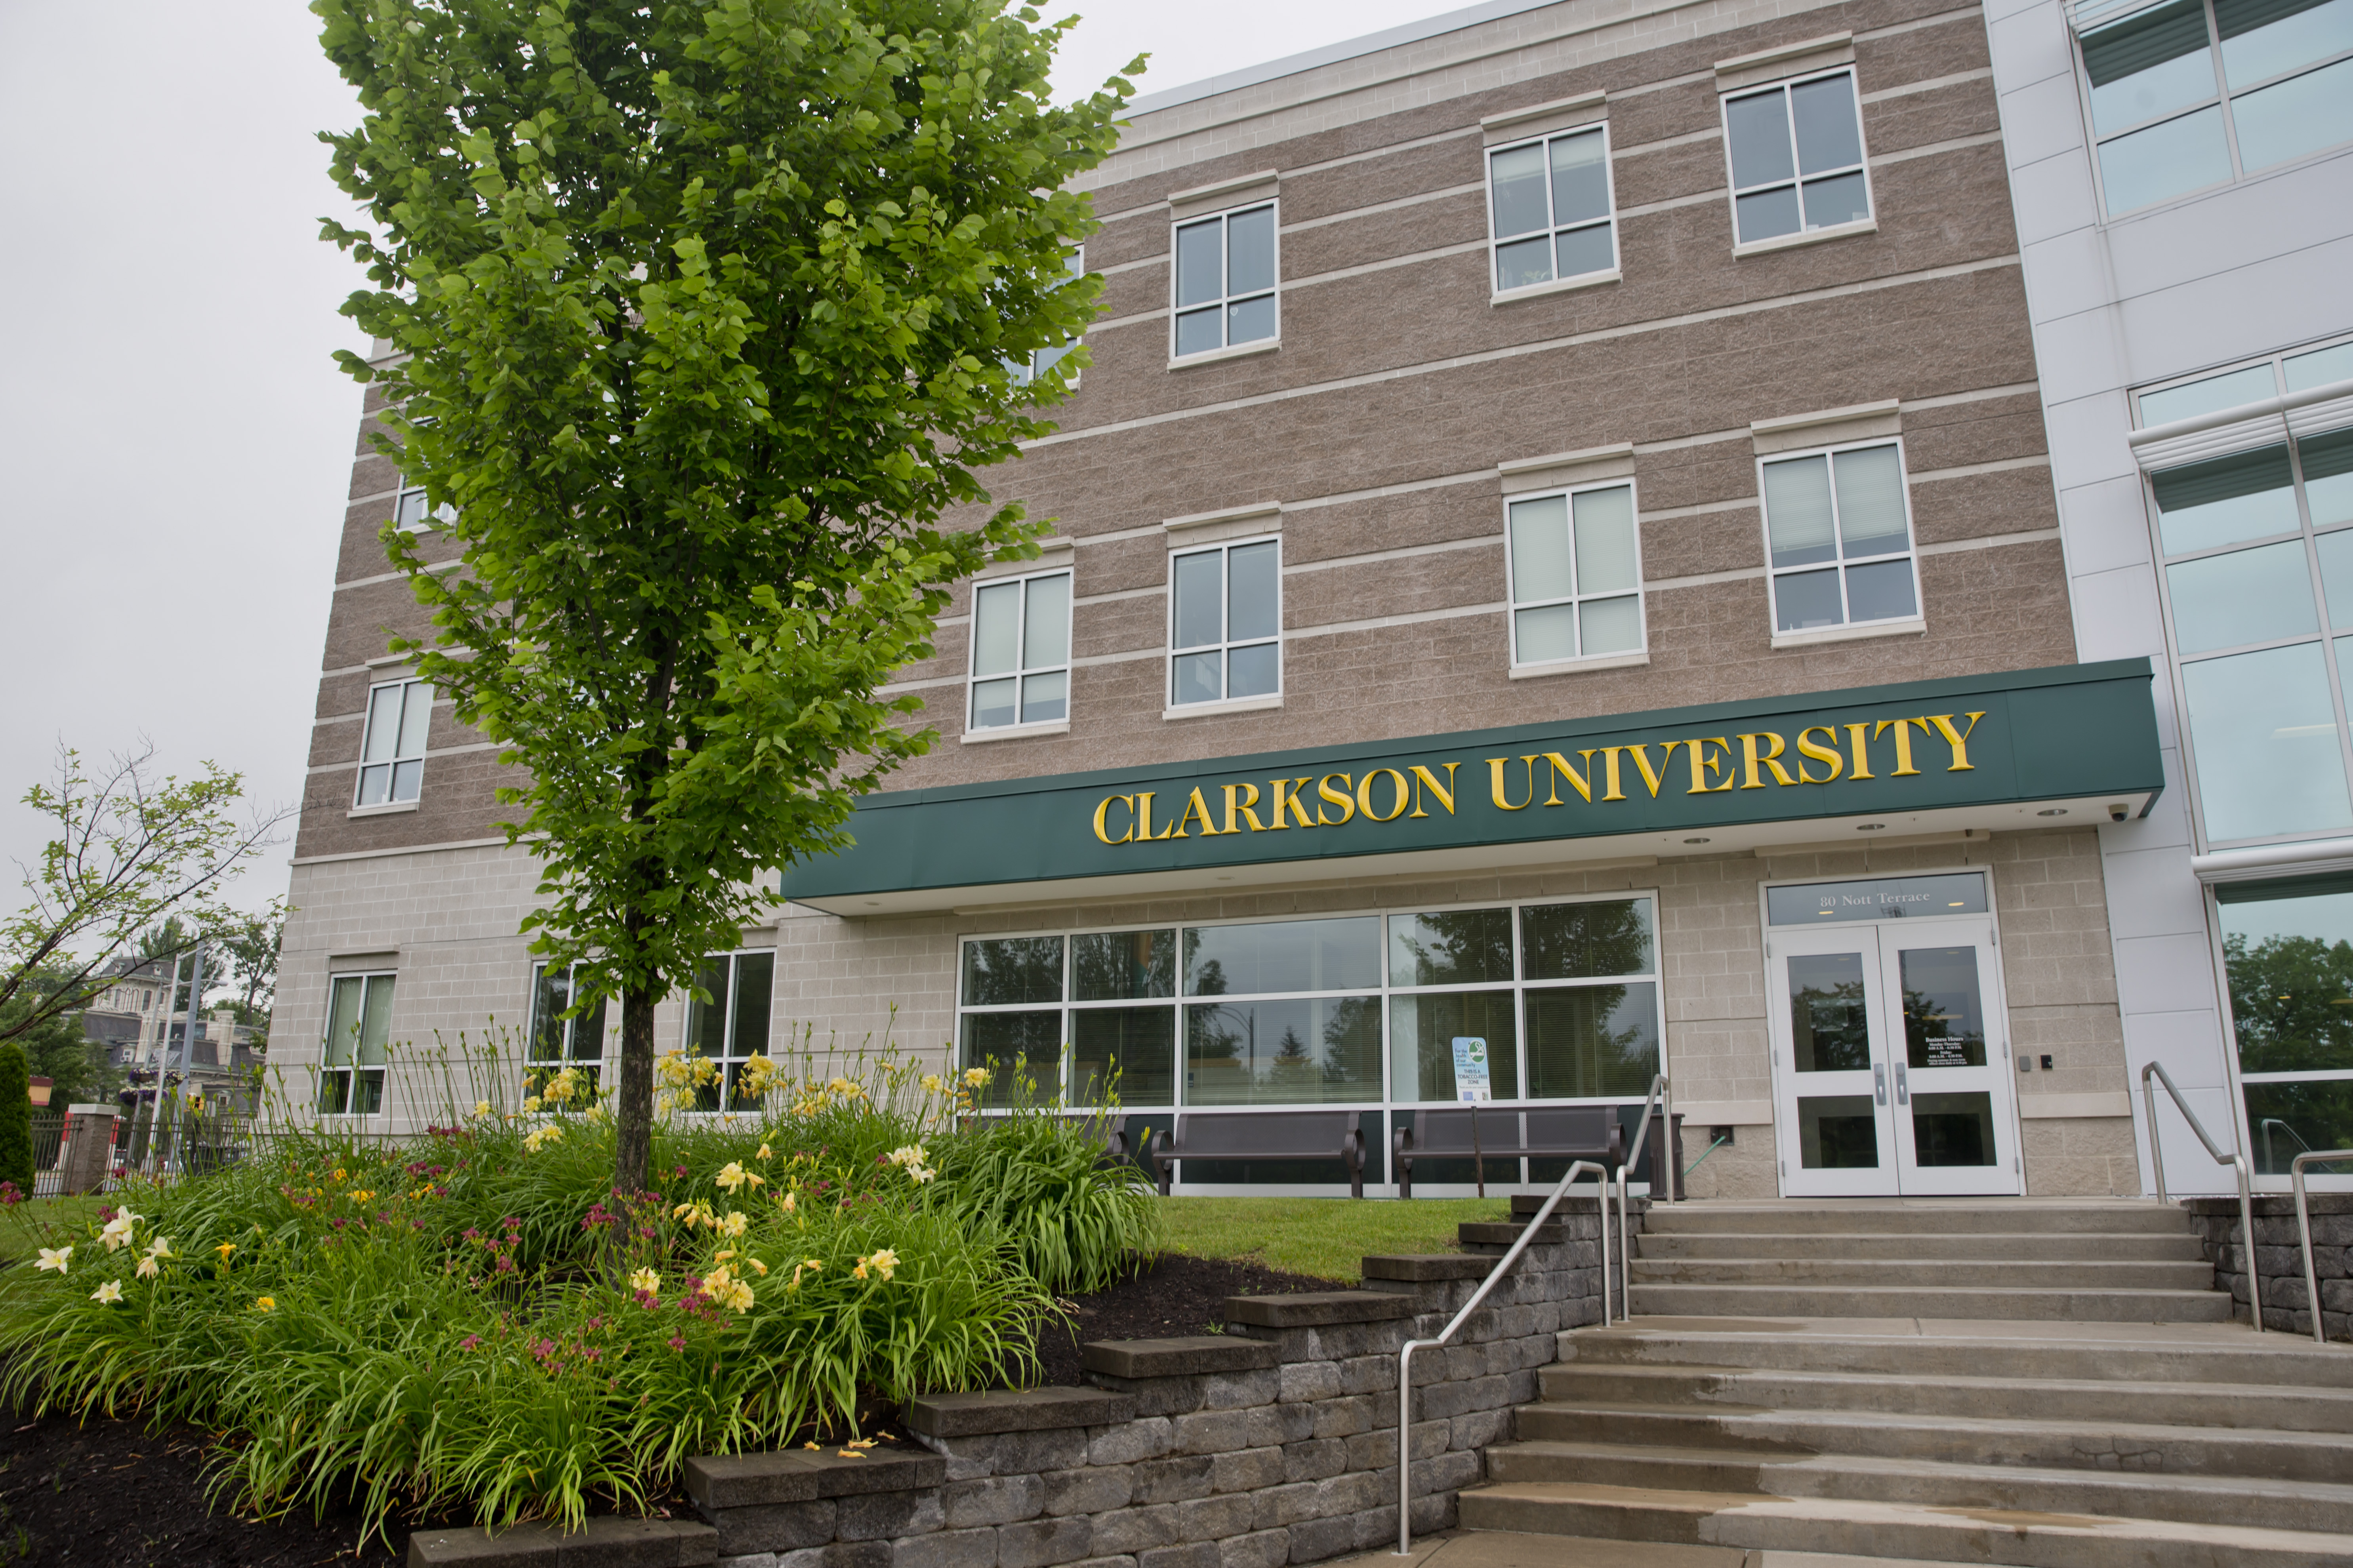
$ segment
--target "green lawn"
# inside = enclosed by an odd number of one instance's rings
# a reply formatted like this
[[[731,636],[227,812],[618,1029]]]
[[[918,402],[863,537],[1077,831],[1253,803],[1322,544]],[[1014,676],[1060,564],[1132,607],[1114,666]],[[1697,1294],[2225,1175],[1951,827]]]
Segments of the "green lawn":
[[[1245,1258],[1279,1270],[1351,1283],[1360,1280],[1360,1258],[1366,1255],[1440,1253],[1456,1250],[1456,1226],[1463,1221],[1501,1220],[1507,1216],[1509,1199],[1396,1200],[1307,1199],[1292,1197],[1174,1197],[1157,1200],[1167,1247],[1171,1251],[1210,1258]]]
[[[50,1245],[49,1227],[63,1223],[79,1227],[96,1219],[96,1211],[105,1200],[97,1196],[37,1199],[11,1209],[0,1220],[0,1264],[31,1257],[38,1245]]]

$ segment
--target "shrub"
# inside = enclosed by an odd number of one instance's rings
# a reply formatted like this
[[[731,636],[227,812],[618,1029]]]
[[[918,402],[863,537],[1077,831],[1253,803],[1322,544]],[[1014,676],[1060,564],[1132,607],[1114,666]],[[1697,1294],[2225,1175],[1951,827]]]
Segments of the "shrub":
[[[14,1040],[0,1044],[0,1181],[13,1184],[16,1192],[28,1194],[34,1191],[29,1069],[24,1048]]]
[[[477,1110],[416,1140],[377,1143],[314,1130],[280,1133],[240,1164],[166,1187],[139,1185],[75,1234],[45,1235],[38,1263],[0,1272],[0,1394],[33,1408],[189,1420],[230,1434],[216,1484],[238,1507],[268,1511],[356,1500],[375,1525],[395,1509],[471,1511],[491,1525],[539,1515],[577,1523],[594,1500],[631,1508],[670,1490],[688,1457],[772,1447],[816,1435],[857,1443],[860,1399],[974,1386],[1035,1363],[1035,1333],[1057,1311],[1051,1293],[1108,1279],[1155,1224],[1148,1190],[1134,1171],[1102,1171],[1092,1133],[1040,1111],[980,1119],[959,1084],[915,1083],[911,1068],[886,1055],[849,1078],[776,1079],[760,1104],[733,1115],[657,1130],[658,1193],[611,1193],[612,1129],[600,1106],[558,1096],[555,1114]]]

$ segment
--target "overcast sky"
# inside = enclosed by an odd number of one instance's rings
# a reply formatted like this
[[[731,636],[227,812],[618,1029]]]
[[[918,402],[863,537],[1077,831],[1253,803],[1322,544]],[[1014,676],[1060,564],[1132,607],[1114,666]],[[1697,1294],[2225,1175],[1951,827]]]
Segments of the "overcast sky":
[[[317,47],[315,20],[298,0],[124,0],[104,6],[50,0],[0,0],[0,213],[6,214],[0,277],[9,326],[0,337],[0,864],[13,907],[16,861],[34,859],[44,823],[16,801],[49,771],[59,739],[95,758],[152,739],[163,765],[185,774],[208,759],[242,773],[257,802],[298,800],[361,394],[330,357],[365,343],[336,308],[362,279],[343,255],[316,237],[321,216],[347,211],[314,133],[356,121],[354,100]],[[1072,96],[1145,51],[1154,57],[1140,89],[1155,91],[1451,9],[1449,0],[1307,0],[1274,8],[1243,0],[1095,0],[1064,50],[1057,87]],[[248,908],[287,888],[283,847],[236,889]]]

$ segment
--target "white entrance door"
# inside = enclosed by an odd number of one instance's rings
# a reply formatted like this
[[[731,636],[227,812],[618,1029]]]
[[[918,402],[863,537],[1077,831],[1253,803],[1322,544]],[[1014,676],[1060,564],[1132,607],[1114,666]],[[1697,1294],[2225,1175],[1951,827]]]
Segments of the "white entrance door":
[[[2016,1194],[2020,1189],[2000,986],[1989,919],[1981,917],[1946,920],[1912,919],[1773,931],[1767,948],[1777,1105],[1777,1143],[1786,1196]]]

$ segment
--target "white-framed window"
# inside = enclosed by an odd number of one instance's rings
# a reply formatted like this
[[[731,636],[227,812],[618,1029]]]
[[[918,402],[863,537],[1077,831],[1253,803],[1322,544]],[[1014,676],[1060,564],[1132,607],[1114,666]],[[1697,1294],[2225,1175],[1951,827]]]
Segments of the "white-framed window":
[[[1776,633],[1911,620],[1920,616],[1920,599],[1900,442],[1884,441],[1770,457],[1759,463]]]
[[[1279,338],[1277,202],[1270,201],[1174,225],[1171,358],[1180,358]]]
[[[1646,647],[1637,510],[1630,479],[1548,494],[1512,497],[1507,500],[1506,562],[1511,600],[1511,655],[1514,665],[1537,665],[1641,651]]]
[[[354,808],[413,802],[418,798],[434,694],[428,682],[412,679],[374,685],[370,689],[363,739],[363,753],[354,794]]]
[[[578,1110],[594,1098],[599,1081],[607,1024],[607,1001],[600,997],[587,1011],[574,1018],[564,1016],[575,1001],[579,965],[557,966],[534,964],[522,1094],[537,1094],[552,1078],[568,1067],[586,1084],[586,1095],[573,1107]]]
[[[400,529],[420,532],[443,525],[456,518],[457,509],[448,504],[428,510],[425,488],[420,485],[404,487],[396,497],[395,525]]]
[[[1590,125],[1488,152],[1493,289],[1498,293],[1617,270],[1619,262],[1607,125]]]
[[[376,1115],[383,1110],[383,1092],[389,1043],[389,1023],[396,977],[392,973],[341,973],[331,977],[327,1029],[322,1046],[317,1109],[321,1115]]]
[[[2353,416],[2334,403],[2308,405],[2263,445],[2163,468],[2147,476],[2168,640],[2174,655],[2200,835],[2208,845],[2282,841],[2353,830],[2353,733],[2347,718],[2353,680]],[[2140,393],[2136,399],[2143,427],[2353,379],[2353,342],[2270,355],[2260,362]]]
[[[1115,1099],[1128,1110],[1184,1107],[1404,1106],[1456,1101],[1469,1087],[1455,1079],[1456,1039],[1481,1040],[1489,1069],[1488,1098],[1499,1102],[1640,1099],[1659,1068],[1660,1013],[1655,899],[1644,891],[1477,908],[965,938],[960,947],[957,1042],[961,1066],[990,1068],[1001,1090],[1018,1071],[1035,1077],[1041,1094],[1085,1106]]]
[[[1176,707],[1279,695],[1282,689],[1281,541],[1279,536],[1217,544],[1171,555],[1169,706]]]
[[[752,1057],[767,1055],[770,1039],[776,963],[774,948],[708,955],[697,977],[702,995],[690,995],[685,1024],[685,1053],[709,1059],[718,1070],[718,1081],[698,1089],[695,1110],[756,1110],[755,1104],[741,1093],[737,1082],[743,1064]]]
[[[2345,0],[2175,0],[2083,32],[2078,39],[2105,211],[2116,216],[2353,141],[2353,6]]]
[[[1072,572],[1065,570],[976,582],[973,595],[967,729],[975,731],[1060,721],[1068,719]]]
[[[1009,360],[1008,365],[1016,385],[1029,385],[1043,376],[1080,344],[1081,339],[1074,337],[1067,343],[1055,347],[1034,350],[1027,355]],[[1084,275],[1084,247],[1070,247],[1065,283]],[[1074,365],[1066,374],[1066,384],[1074,389],[1079,384],[1080,373]]]
[[[1861,128],[1853,68],[1845,66],[1832,71],[1727,95],[1723,100],[1724,128],[1734,208],[1736,245],[1745,246],[1789,236],[1865,223],[1873,212]]]

